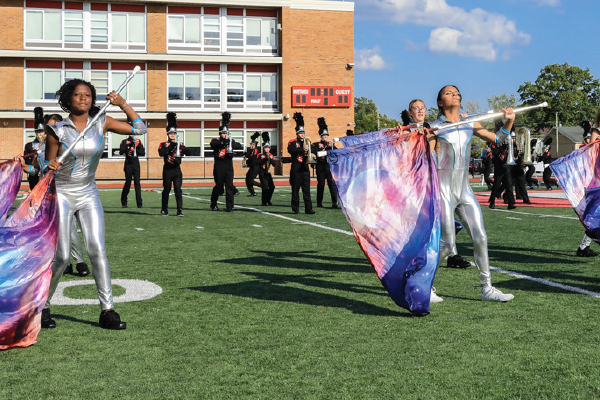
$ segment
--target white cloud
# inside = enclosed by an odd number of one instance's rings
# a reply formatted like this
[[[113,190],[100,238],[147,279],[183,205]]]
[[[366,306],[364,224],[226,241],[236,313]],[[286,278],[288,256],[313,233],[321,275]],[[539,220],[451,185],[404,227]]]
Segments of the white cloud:
[[[450,5],[444,0],[355,0],[368,8],[378,9],[385,18],[399,24],[411,23],[419,25],[433,27],[428,42],[429,51],[439,54],[451,54],[466,57],[476,58],[489,61],[494,61],[502,55],[511,54],[502,51],[506,48],[517,45],[528,45],[531,39],[530,35],[518,30],[514,21],[510,21],[503,15],[486,11],[480,8],[476,8],[470,11]],[[550,4],[560,0],[534,0]]]
[[[380,54],[380,47],[376,47],[373,49],[355,49],[355,60],[357,69],[364,70],[381,70],[387,67],[386,63]]]

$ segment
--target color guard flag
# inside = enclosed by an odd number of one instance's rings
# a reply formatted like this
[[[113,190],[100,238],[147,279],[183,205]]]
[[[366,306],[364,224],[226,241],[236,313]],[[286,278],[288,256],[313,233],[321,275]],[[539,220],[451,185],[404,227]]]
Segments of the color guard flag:
[[[430,293],[439,258],[441,222],[441,202],[436,168],[430,156],[427,142],[424,136],[414,132],[395,135],[384,135],[378,140],[350,144],[346,147],[328,152],[328,161],[338,192],[341,207],[352,229],[358,243],[394,302],[416,315],[426,315],[429,311]]]
[[[596,242],[600,244],[600,160],[599,156],[600,146],[600,141],[595,141],[586,146],[580,148],[554,161],[550,165],[551,169],[573,207],[575,212],[586,229],[586,234]]]
[[[52,272],[51,267],[56,249],[58,236],[58,225],[56,193],[54,178],[54,174],[50,173],[43,178],[0,227],[0,350],[16,347],[26,347],[36,342],[41,326],[41,311],[46,301]],[[18,167],[19,179],[16,185],[18,190],[22,173],[19,161],[10,161]],[[14,183],[6,181],[0,181],[0,191],[9,190],[6,186]]]

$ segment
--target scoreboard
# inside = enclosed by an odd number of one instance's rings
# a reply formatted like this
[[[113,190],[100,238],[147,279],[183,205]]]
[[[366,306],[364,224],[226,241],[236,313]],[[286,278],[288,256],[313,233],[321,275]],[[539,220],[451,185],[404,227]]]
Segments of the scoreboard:
[[[292,86],[292,107],[350,107],[352,99],[351,87],[347,86]]]

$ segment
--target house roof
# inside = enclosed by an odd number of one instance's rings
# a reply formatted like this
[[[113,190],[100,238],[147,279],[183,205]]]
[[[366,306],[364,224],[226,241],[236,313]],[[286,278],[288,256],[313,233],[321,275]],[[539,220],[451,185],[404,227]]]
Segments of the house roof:
[[[583,140],[583,133],[584,131],[582,127],[576,126],[561,126],[558,128],[559,134],[564,136],[570,140],[574,143],[581,143]],[[552,128],[548,134],[555,134],[556,128]]]

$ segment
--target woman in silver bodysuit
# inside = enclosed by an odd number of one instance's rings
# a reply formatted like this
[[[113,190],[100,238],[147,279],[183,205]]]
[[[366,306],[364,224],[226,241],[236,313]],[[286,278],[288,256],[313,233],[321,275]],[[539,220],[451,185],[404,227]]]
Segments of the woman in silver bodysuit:
[[[455,246],[456,237],[454,219],[455,212],[473,240],[474,258],[479,274],[480,283],[482,287],[482,300],[487,301],[507,302],[515,297],[511,294],[505,294],[492,286],[489,265],[487,237],[483,223],[483,217],[480,206],[469,184],[469,167],[471,140],[473,135],[490,142],[502,142],[508,135],[512,127],[515,116],[511,108],[502,109],[506,122],[496,134],[482,127],[480,123],[475,122],[444,130],[444,124],[457,122],[464,119],[460,114],[461,100],[461,94],[457,87],[450,85],[442,88],[438,93],[437,102],[440,115],[439,119],[434,123],[440,129],[436,132],[437,140],[434,155],[438,172],[439,183],[442,200],[441,242],[440,255],[441,261],[450,254]]]
[[[42,328],[54,328],[56,325],[50,314],[50,300],[69,261],[70,235],[74,213],[78,212],[86,249],[92,265],[92,271],[96,284],[101,307],[99,326],[106,329],[126,329],[126,324],[114,310],[110,271],[105,249],[105,231],[103,210],[95,180],[95,173],[104,149],[105,141],[105,133],[109,131],[125,135],[140,135],[146,133],[146,127],[137,113],[114,91],[106,96],[112,105],[120,107],[130,122],[121,122],[103,114],[60,164],[57,159],[76,139],[98,110],[95,104],[96,94],[94,86],[83,80],[75,79],[67,82],[57,91],[56,96],[62,109],[69,114],[68,118],[54,125],[47,125],[46,130],[46,157],[49,162],[48,167],[57,172],[55,177],[59,210],[59,224],[58,245],[52,268],[52,279],[50,285],[48,300],[42,314]]]

